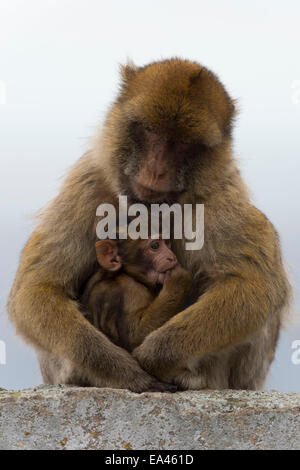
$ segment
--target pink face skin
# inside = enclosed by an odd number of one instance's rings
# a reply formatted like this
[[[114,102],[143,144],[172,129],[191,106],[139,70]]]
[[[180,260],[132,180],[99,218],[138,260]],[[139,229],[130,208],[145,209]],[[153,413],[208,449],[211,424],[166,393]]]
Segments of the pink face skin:
[[[164,199],[170,192],[174,191],[173,182],[175,176],[174,161],[174,155],[178,153],[178,149],[173,146],[164,138],[155,133],[144,129],[144,140],[145,150],[140,163],[140,167],[136,176],[132,179],[131,184],[133,190],[138,198],[142,200],[154,201]]]
[[[170,272],[178,263],[177,259],[175,255],[170,248],[170,243],[168,240],[164,240],[160,238],[161,239],[154,240],[152,239],[146,240],[145,249],[144,253],[146,257],[152,263],[153,267],[147,274],[147,279],[152,284],[163,284],[165,280],[168,276]]]

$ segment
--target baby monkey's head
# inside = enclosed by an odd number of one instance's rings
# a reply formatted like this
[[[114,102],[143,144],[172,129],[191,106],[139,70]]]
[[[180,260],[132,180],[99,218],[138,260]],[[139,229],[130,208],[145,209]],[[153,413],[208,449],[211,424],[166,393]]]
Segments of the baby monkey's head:
[[[163,284],[169,273],[178,263],[176,256],[171,249],[169,240],[165,240],[161,238],[155,239],[143,239],[133,240],[129,238],[125,240],[120,239],[116,240],[107,239],[98,241],[95,246],[96,250],[97,258],[99,265],[107,271],[112,272],[117,272],[122,268],[124,272],[137,279],[149,285]]]

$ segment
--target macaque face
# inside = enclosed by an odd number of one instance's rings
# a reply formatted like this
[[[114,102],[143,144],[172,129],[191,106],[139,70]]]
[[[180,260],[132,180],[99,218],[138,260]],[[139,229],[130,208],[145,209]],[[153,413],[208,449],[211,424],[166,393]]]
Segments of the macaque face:
[[[132,146],[136,146],[128,163],[125,167],[124,172],[127,178],[127,183],[134,194],[141,201],[145,200],[151,202],[167,200],[179,194],[187,189],[189,183],[199,155],[204,153],[205,149],[201,143],[191,143],[175,141],[145,128],[142,124],[135,123],[131,129],[133,141]]]
[[[119,172],[120,192],[134,199],[144,202],[176,201],[179,195],[186,190],[197,180],[197,176],[215,155],[214,151],[231,132],[231,123],[234,112],[233,103],[218,79],[210,72],[198,64],[179,60],[158,62],[142,68],[125,66],[122,71],[123,85],[112,116],[116,116],[113,124],[116,130],[114,137],[114,147],[115,165]]]
[[[154,285],[157,284],[163,284],[166,277],[167,273],[175,267],[178,263],[177,259],[175,255],[172,251],[170,247],[170,241],[161,239],[153,240],[150,239],[143,242],[144,246],[141,247],[143,251],[143,257],[147,262],[147,268],[146,275],[148,282]]]
[[[99,265],[107,271],[116,272],[122,268],[128,274],[143,280],[152,285],[163,284],[168,272],[174,268],[178,263],[176,256],[171,250],[169,241],[160,238],[156,240],[151,239],[143,240],[127,240],[116,242],[113,240],[101,240],[96,243],[96,252]]]

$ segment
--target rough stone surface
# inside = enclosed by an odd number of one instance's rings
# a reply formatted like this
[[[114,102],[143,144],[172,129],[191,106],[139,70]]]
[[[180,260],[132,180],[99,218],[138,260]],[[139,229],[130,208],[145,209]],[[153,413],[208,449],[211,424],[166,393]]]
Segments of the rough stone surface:
[[[125,390],[67,387],[48,387],[43,386],[18,392],[0,390],[0,449],[146,449],[151,450],[168,449],[184,450],[203,449],[300,449],[300,393],[225,391],[206,391],[178,392],[174,394],[151,393],[135,394]]]

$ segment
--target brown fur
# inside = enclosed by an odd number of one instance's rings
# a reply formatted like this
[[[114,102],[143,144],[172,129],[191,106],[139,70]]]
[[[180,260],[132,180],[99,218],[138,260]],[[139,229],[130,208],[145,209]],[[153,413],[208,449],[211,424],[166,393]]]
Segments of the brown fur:
[[[231,143],[231,130],[234,113],[234,104],[217,78],[210,72],[198,64],[178,59],[171,59],[140,68],[123,67],[123,83],[119,97],[110,109],[103,131],[96,139],[91,150],[73,168],[59,195],[46,209],[36,230],[23,251],[21,262],[9,301],[9,311],[19,333],[36,347],[73,364],[86,374],[90,384],[100,386],[111,385],[141,391],[153,387],[152,379],[144,370],[161,380],[179,383],[185,388],[215,387],[256,388],[261,387],[273,357],[283,312],[288,300],[289,285],[282,264],[277,234],[267,218],[251,204],[232,156]],[[146,200],[205,204],[205,246],[198,252],[184,250],[185,240],[175,242],[175,251],[181,264],[195,275],[195,294],[199,296],[195,303],[150,334],[133,353],[140,366],[131,355],[111,342],[84,319],[77,308],[78,289],[94,270],[93,249],[95,238],[95,210],[100,203],[113,201],[119,193],[128,194],[132,200],[139,199],[143,193],[133,189],[134,178],[143,173],[150,153],[146,129],[160,141],[160,156],[154,152],[151,156],[158,173],[162,154],[167,159],[170,170],[162,188],[169,187],[169,192],[158,193],[157,179],[149,179],[150,190],[144,192]],[[142,130],[142,147],[136,144],[129,126],[137,121]]]
[[[192,278],[188,272],[179,267],[175,269],[168,279],[164,283],[163,287],[159,293],[154,289],[140,282],[139,275],[140,265],[136,266],[137,275],[135,276],[134,266],[130,266],[130,276],[126,272],[126,264],[123,271],[106,275],[98,272],[90,279],[83,294],[81,301],[83,308],[86,312],[86,316],[93,325],[100,330],[117,345],[131,351],[143,341],[148,334],[160,327],[173,316],[179,312],[184,304],[185,299],[191,287]]]

